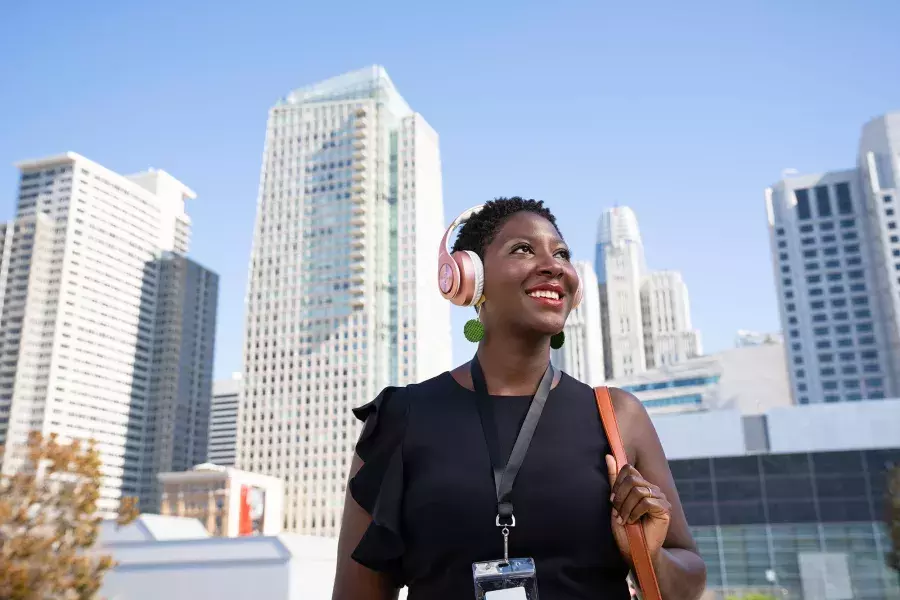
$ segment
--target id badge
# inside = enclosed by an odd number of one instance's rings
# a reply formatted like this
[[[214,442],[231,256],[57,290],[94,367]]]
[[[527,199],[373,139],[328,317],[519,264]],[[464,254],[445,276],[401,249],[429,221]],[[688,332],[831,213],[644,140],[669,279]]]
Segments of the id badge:
[[[538,600],[538,591],[535,565],[532,558],[514,558],[506,560],[499,560],[473,563],[473,575],[476,600]]]

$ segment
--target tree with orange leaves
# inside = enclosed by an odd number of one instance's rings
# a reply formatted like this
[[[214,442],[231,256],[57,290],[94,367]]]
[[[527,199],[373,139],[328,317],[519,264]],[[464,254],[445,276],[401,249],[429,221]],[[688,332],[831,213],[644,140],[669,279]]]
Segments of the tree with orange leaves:
[[[25,466],[12,475],[0,474],[0,598],[7,600],[88,600],[94,598],[102,583],[103,576],[113,565],[112,557],[99,555],[91,550],[98,536],[102,518],[97,513],[101,475],[101,464],[98,453],[92,443],[60,443],[55,435],[45,438],[36,432],[30,435],[25,450]],[[118,523],[125,524],[137,517],[136,503],[129,497],[121,502]],[[0,457],[5,449],[0,446]]]

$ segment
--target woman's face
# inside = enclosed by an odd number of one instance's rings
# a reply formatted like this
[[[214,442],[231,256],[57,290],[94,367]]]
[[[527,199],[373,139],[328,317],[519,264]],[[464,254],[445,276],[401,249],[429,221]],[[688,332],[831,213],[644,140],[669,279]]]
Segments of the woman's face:
[[[544,218],[530,211],[521,211],[509,217],[485,249],[484,263],[486,303],[482,306],[481,319],[488,331],[506,329],[552,336],[562,330],[573,303],[578,284],[578,276],[569,259],[570,253],[553,224]]]

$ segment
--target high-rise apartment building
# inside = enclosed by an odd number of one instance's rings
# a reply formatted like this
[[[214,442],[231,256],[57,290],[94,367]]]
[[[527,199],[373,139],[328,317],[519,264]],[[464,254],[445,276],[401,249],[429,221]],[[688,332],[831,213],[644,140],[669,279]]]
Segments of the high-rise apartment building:
[[[641,299],[646,362],[647,369],[678,363],[702,354],[699,332],[692,328],[688,290],[680,273],[676,271],[658,271],[650,273],[645,277],[641,287]]]
[[[641,373],[647,369],[680,362],[701,355],[700,333],[692,328],[687,287],[678,271],[648,271],[636,215],[629,207],[616,207],[603,212],[599,222],[595,264],[599,285],[606,379],[619,379]]]
[[[0,442],[8,446],[1,469],[8,473],[22,466],[22,449],[30,431],[59,434],[62,439],[95,439],[102,463],[103,478],[98,508],[106,512],[115,510],[121,495],[139,495],[148,463],[146,427],[153,414],[153,355],[161,276],[159,262],[162,251],[187,252],[190,224],[184,204],[196,194],[167,173],[153,170],[130,177],[121,176],[79,155],[68,154],[18,163],[21,174],[15,220],[3,227],[0,267]]]
[[[565,342],[561,348],[552,351],[552,360],[555,365],[573,377],[592,386],[601,386],[605,379],[599,291],[596,275],[590,262],[586,261],[575,261],[574,265],[582,281],[583,298],[580,305],[568,315],[564,330]]]
[[[183,256],[165,251],[154,264],[159,283],[155,301],[155,324],[150,389],[145,436],[148,456],[143,468],[143,484],[140,492],[141,508],[143,512],[157,512],[161,491],[157,478],[157,473],[187,471],[196,465],[206,462],[210,421],[214,348],[218,293],[218,275]]]
[[[222,466],[234,466],[236,459],[237,425],[242,381],[239,372],[230,378],[214,381],[213,385],[207,458],[208,462]]]
[[[900,242],[897,183],[900,172],[900,111],[870,121],[863,129],[857,168],[823,174],[787,177],[765,191],[772,253],[793,396],[798,403],[834,402],[895,397],[900,393]]]
[[[440,156],[437,133],[401,97],[383,68],[376,66],[342,75],[288,94],[269,113],[250,268],[244,360],[244,385],[239,417],[237,467],[279,477],[285,481],[285,522],[287,530],[333,536],[338,530],[347,470],[360,427],[350,410],[374,398],[385,385],[420,381],[450,368],[450,311],[435,285],[435,246],[444,229]]]

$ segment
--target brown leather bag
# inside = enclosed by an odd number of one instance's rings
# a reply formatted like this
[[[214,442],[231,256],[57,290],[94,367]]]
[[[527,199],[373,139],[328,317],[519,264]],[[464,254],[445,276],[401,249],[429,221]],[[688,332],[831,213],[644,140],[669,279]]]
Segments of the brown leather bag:
[[[642,597],[646,600],[662,600],[658,582],[653,566],[650,553],[641,522],[625,525],[631,553]],[[594,389],[596,401],[606,435],[619,470],[628,463],[611,398],[607,387],[598,387]]]

